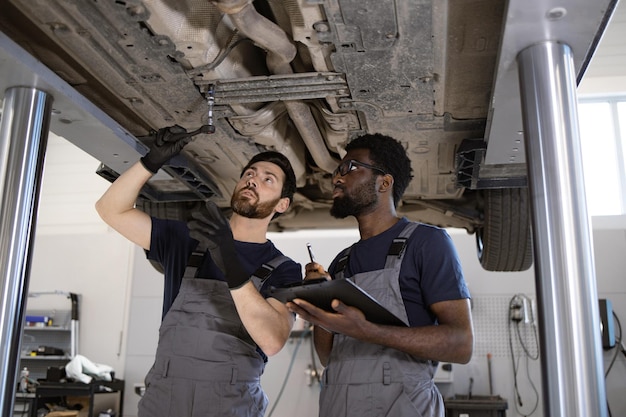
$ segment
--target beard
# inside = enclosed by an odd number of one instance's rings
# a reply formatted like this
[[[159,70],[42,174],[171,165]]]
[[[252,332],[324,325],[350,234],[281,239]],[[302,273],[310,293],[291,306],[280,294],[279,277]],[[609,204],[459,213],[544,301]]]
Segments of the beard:
[[[376,195],[372,190],[374,189],[376,182],[376,177],[373,176],[371,181],[362,184],[355,188],[351,195],[345,194],[345,188],[343,188],[344,193],[343,196],[335,198],[329,214],[336,218],[341,219],[351,216],[357,216],[367,212],[371,208],[377,204]]]
[[[278,198],[261,204],[258,199],[258,194],[255,194],[257,198],[254,203],[247,197],[241,197],[240,192],[244,190],[250,190],[250,188],[243,188],[238,193],[233,195],[231,199],[231,206],[234,212],[246,218],[257,219],[265,218],[271,215],[273,211],[280,199]]]

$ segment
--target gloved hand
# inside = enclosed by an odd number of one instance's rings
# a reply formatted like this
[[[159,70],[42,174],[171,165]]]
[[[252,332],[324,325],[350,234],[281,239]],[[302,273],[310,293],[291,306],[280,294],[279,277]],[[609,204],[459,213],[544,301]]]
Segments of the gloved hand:
[[[145,168],[155,174],[169,160],[180,152],[186,144],[192,140],[194,134],[188,134],[184,128],[177,125],[157,130],[155,141],[147,146],[151,148],[146,155],[140,159]]]
[[[200,242],[198,250],[209,250],[213,259],[217,265],[222,271],[226,277],[229,289],[234,289],[239,288],[249,281],[251,277],[243,268],[235,250],[233,235],[228,221],[222,214],[218,207],[212,202],[207,202],[205,206],[198,211],[192,214],[192,220],[188,222],[191,237]]]

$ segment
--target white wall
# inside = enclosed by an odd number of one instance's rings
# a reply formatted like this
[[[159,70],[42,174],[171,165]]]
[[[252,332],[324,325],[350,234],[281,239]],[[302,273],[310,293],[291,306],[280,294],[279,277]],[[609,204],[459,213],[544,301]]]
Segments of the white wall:
[[[102,224],[92,206],[109,184],[94,173],[99,163],[69,143],[52,135],[49,142],[30,281],[30,291],[67,290],[81,294],[80,352],[95,362],[113,366],[117,376],[126,379],[125,416],[135,416],[138,397],[133,391],[135,384],[141,384],[154,356],[160,318],[162,286],[160,275],[146,261],[142,252]],[[489,394],[487,352],[492,354],[492,382],[495,393],[509,400],[508,417],[519,416],[514,400],[511,356],[508,350],[508,303],[513,295],[521,293],[535,299],[534,275],[532,271],[517,273],[496,273],[484,271],[476,261],[474,237],[453,232],[453,239],[458,249],[472,296],[476,338],[475,355],[468,365],[454,365],[454,383],[439,384],[444,395],[467,394],[473,378],[473,395]],[[289,380],[272,416],[277,417],[298,415],[302,417],[317,416],[317,397],[320,387],[306,374],[313,361],[309,338],[304,338],[299,345],[295,338],[276,356],[271,359],[262,381],[273,407],[289,370]],[[599,297],[611,299],[618,318],[626,318],[626,286],[622,277],[626,267],[626,220],[622,218],[594,219],[594,249]],[[608,52],[592,62],[578,90],[580,96],[626,93],[626,54],[621,46],[622,36],[607,34],[601,44]],[[309,234],[274,234],[270,237],[287,254],[304,265],[308,261],[305,242],[312,242],[319,262],[326,265],[339,250],[357,239],[356,233],[344,235],[320,231]],[[626,364],[621,354],[607,379],[607,393],[613,416],[626,415],[626,399],[623,395]],[[540,364],[530,360],[528,379],[523,362],[520,367],[519,384],[523,405],[519,410],[524,414],[530,414],[536,401],[534,390],[541,393]],[[611,23],[611,30],[621,34],[626,21],[623,11]],[[530,341],[530,325],[520,332]],[[54,308],[63,308],[70,303],[61,299]],[[542,417],[543,411],[540,404],[533,416]],[[28,302],[46,304],[51,297]],[[611,357],[611,351],[604,354],[607,365]]]
[[[65,140],[51,134],[48,143],[36,229],[30,278],[29,292],[71,292],[79,294],[79,352],[94,362],[112,366],[119,375],[123,375],[125,343],[122,339],[127,318],[126,308],[129,280],[129,266],[134,247],[125,239],[110,231],[95,212],[94,203],[109,185],[95,174],[98,162]],[[62,296],[46,295],[36,298],[28,298],[27,309],[49,309],[70,310],[70,300]]]
[[[535,416],[542,416],[540,369],[539,361],[529,361],[529,380],[524,358],[519,368],[518,383],[523,406],[515,409],[514,383],[508,335],[508,303],[513,295],[521,293],[535,300],[534,274],[532,270],[516,273],[498,273],[484,271],[477,261],[473,237],[461,232],[453,232],[452,237],[459,252],[473,299],[473,313],[476,337],[474,357],[468,365],[453,365],[453,383],[438,384],[445,397],[457,394],[468,395],[470,378],[473,379],[472,395],[489,395],[489,379],[487,353],[492,353],[492,379],[493,393],[508,400],[509,407],[508,416],[514,417],[530,413],[535,403],[540,401]],[[311,417],[317,416],[319,387],[315,380],[309,377],[309,368],[315,362],[319,370],[319,362],[311,355],[310,338],[294,337],[279,354],[271,358],[263,378],[263,385],[270,399],[274,417],[292,416]],[[133,385],[141,382],[151,363],[157,340],[157,331],[161,305],[161,288],[158,275],[145,259],[142,249],[135,250],[133,290],[126,372],[127,386],[130,392]],[[626,318],[626,287],[623,283],[622,274],[626,266],[626,217],[595,220],[594,243],[599,297],[612,300],[617,317]],[[304,265],[307,261],[306,242],[312,242],[318,261],[326,265],[339,250],[358,239],[356,232],[316,231],[308,233],[270,234],[270,239],[289,256]],[[626,363],[621,355],[607,379],[607,391],[613,415],[626,415],[626,404],[622,397],[623,381],[626,376]],[[139,398],[128,391],[125,401],[127,416],[131,416]],[[535,347],[529,325],[522,325],[522,336],[531,349]],[[608,350],[605,354],[607,367],[613,351]],[[608,220],[617,229],[606,229],[604,225]],[[282,394],[278,404],[274,403],[282,389]],[[520,348],[515,348],[516,357],[520,357]]]
[[[146,260],[142,250],[128,243],[100,221],[92,206],[109,184],[94,173],[98,163],[62,139],[51,137],[40,205],[30,285],[30,291],[61,290],[82,294],[80,352],[95,362],[114,366],[117,376],[126,380],[125,416],[135,416],[138,397],[133,391],[134,386],[141,383],[151,364],[156,346],[161,307],[162,284],[161,277]],[[508,348],[508,301],[519,292],[535,299],[534,275],[532,270],[518,273],[497,273],[484,271],[477,262],[473,236],[451,230],[472,293],[476,340],[474,357],[468,365],[453,365],[453,383],[439,385],[444,395],[468,394],[470,377],[473,381],[473,395],[489,395],[487,353],[493,354],[492,369],[494,393],[507,399],[509,404],[508,417],[520,416],[514,405],[512,364]],[[262,381],[274,408],[288,371],[289,379],[272,415],[278,417],[298,415],[302,417],[317,416],[317,398],[320,386],[306,374],[313,361],[308,337],[299,343],[296,337],[277,355],[271,358]],[[626,218],[594,219],[594,243],[599,297],[611,298],[618,318],[626,318],[626,289],[622,277],[626,267]],[[270,238],[288,255],[304,265],[308,260],[306,243],[311,242],[319,262],[327,266],[338,251],[358,239],[356,232],[315,231],[308,233],[270,234]],[[626,415],[626,406],[622,395],[626,364],[621,356],[608,378],[607,389],[613,415]],[[536,400],[532,385],[541,393],[539,362],[530,360],[530,381],[527,377],[523,361],[518,381],[523,403],[522,412],[528,414]],[[533,416],[542,416],[541,404]]]

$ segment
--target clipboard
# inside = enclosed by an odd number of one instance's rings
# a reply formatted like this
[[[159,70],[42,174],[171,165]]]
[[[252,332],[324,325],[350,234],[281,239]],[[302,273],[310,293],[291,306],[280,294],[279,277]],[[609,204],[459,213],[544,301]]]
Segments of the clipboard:
[[[327,311],[334,311],[331,306],[332,299],[338,299],[347,305],[356,307],[364,313],[367,320],[379,324],[394,325],[407,327],[407,324],[384,307],[376,300],[352,281],[348,279],[327,280],[323,279],[321,280],[303,281],[296,285],[280,288],[271,287],[268,295],[284,303],[292,300],[296,298],[300,298],[313,304],[318,307]]]

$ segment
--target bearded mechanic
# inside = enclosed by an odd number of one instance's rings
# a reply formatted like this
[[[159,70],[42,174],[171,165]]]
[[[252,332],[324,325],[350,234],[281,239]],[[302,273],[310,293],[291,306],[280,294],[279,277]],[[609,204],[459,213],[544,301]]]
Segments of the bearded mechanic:
[[[142,186],[191,140],[191,136],[179,135],[179,129],[166,128],[159,131],[147,155],[117,178],[96,204],[96,209],[104,221],[121,234],[147,251],[148,258],[158,262],[163,266],[165,283],[162,320],[155,361],[145,380],[146,391],[139,403],[139,417],[227,416],[258,417],[264,415],[268,401],[260,385],[260,378],[268,356],[278,353],[287,341],[295,316],[280,302],[265,295],[269,286],[282,287],[302,280],[300,265],[285,256],[265,237],[270,221],[288,209],[296,188],[295,176],[288,159],[278,152],[264,152],[254,156],[244,168],[231,198],[232,216],[228,221],[214,204],[208,203],[197,212],[189,223],[152,217],[134,207]]]

